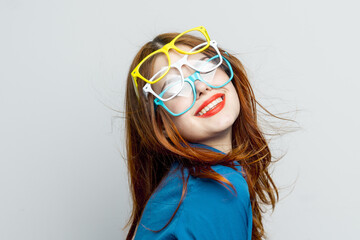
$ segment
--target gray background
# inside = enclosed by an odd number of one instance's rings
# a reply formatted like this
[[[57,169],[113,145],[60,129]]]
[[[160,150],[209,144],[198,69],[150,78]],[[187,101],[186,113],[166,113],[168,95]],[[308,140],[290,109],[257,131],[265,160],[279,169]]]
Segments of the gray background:
[[[0,240],[82,240],[125,239],[125,233],[121,230],[130,214],[130,201],[123,149],[123,120],[114,118],[118,113],[110,109],[123,111],[124,85],[130,62],[141,46],[157,34],[170,31],[182,31],[201,25],[206,27],[212,39],[216,39],[222,47],[237,55],[245,65],[259,101],[274,112],[293,111],[285,117],[295,118],[304,129],[273,142],[274,154],[286,150],[287,154],[274,169],[274,179],[280,188],[281,200],[274,213],[265,215],[265,227],[271,239],[281,240],[328,239],[357,239],[360,220],[358,180],[359,160],[358,150],[359,116],[358,110],[359,96],[359,4],[355,1],[286,0],[258,1],[90,1],[0,0]]]

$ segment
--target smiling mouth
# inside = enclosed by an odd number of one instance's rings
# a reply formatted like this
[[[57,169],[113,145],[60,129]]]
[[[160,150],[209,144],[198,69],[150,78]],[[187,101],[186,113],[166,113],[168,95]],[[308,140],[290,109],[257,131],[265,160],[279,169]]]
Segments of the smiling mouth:
[[[202,104],[197,111],[196,110],[195,116],[200,117],[209,117],[214,115],[220,111],[221,111],[225,104],[225,94],[221,93],[217,94],[216,94],[211,97]]]

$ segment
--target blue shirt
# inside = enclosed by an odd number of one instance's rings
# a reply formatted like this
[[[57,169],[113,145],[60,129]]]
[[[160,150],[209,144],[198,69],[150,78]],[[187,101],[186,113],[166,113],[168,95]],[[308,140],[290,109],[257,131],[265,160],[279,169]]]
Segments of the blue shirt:
[[[230,191],[216,181],[209,179],[195,178],[190,175],[189,179],[187,193],[176,214],[167,227],[161,231],[156,233],[146,229],[158,230],[165,226],[175,211],[181,198],[183,185],[181,177],[181,171],[177,168],[179,164],[175,163],[169,172],[151,196],[144,209],[134,240],[150,239],[153,240],[178,239],[183,240],[191,239],[204,240],[226,240],[230,239],[245,240],[251,240],[252,230],[252,212],[249,192],[247,183],[242,174],[229,167],[221,165],[213,165],[212,169],[226,178],[233,184],[237,191],[237,197],[231,187],[226,184]],[[218,150],[209,146],[201,144],[191,144],[191,145],[205,148],[225,154]],[[188,175],[188,170],[184,169],[184,174],[185,180]],[[241,171],[241,165],[235,167]]]

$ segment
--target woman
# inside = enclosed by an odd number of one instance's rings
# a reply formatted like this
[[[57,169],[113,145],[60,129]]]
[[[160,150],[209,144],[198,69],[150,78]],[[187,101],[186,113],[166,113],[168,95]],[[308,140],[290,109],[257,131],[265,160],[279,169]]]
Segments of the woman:
[[[262,239],[265,235],[262,220],[262,210],[260,205],[271,205],[273,210],[278,199],[278,191],[268,172],[268,168],[271,161],[271,153],[266,140],[257,123],[256,99],[243,66],[237,58],[218,47],[216,42],[210,38],[203,26],[180,33],[170,33],[160,34],[142,47],[132,62],[127,80],[126,99],[126,137],[128,166],[133,204],[132,214],[128,224],[132,224],[126,239],[224,239]]]

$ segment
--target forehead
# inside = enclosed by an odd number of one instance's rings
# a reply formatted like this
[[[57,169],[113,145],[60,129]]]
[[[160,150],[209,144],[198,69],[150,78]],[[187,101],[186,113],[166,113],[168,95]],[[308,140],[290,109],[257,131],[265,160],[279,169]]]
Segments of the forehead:
[[[169,65],[167,57],[165,54],[158,54],[156,58],[154,60],[153,69],[153,73],[156,73],[165,66],[167,66]],[[172,65],[184,56],[184,54],[182,54],[173,49],[170,49],[168,53],[170,59]],[[177,46],[183,50],[188,51],[189,51],[193,48],[192,47],[182,44]]]

